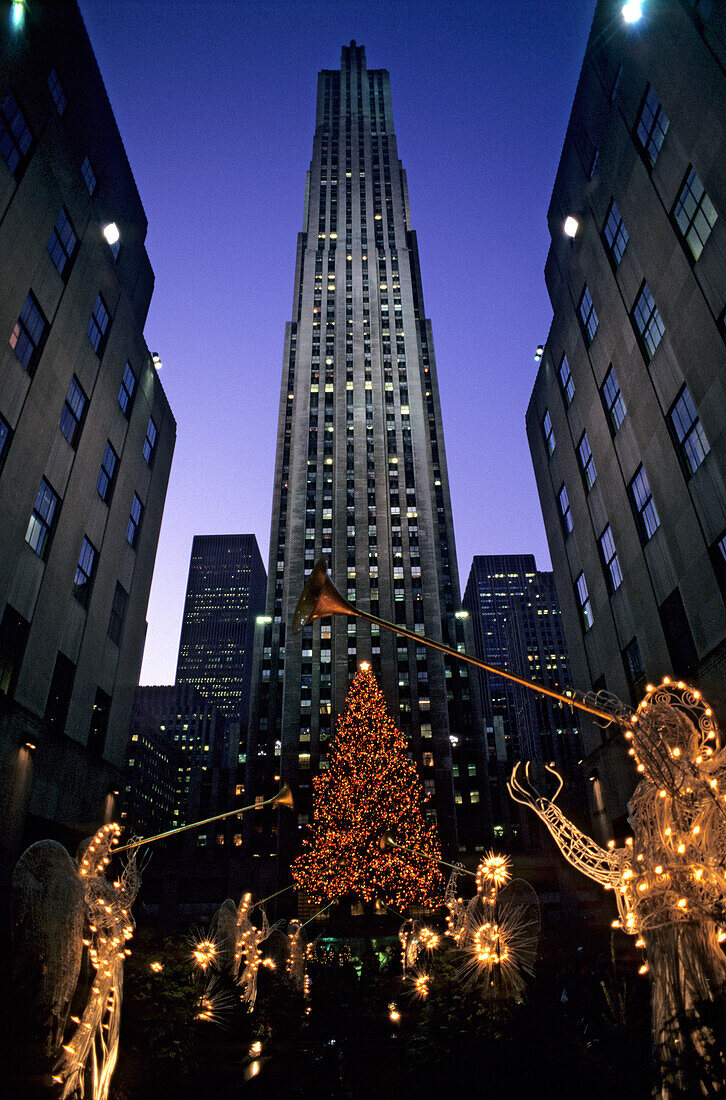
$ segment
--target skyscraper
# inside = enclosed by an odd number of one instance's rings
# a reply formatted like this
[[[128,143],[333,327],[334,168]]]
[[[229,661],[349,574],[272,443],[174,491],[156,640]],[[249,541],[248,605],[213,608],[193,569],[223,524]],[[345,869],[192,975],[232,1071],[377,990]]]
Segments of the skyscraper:
[[[324,767],[334,722],[360,660],[371,661],[391,709],[409,740],[446,852],[473,851],[489,842],[488,783],[476,699],[466,665],[448,666],[441,655],[350,617],[316,622],[293,637],[289,624],[304,581],[318,556],[328,558],[332,578],[344,595],[364,609],[455,646],[465,644],[457,566],[431,324],[425,313],[415,231],[411,227],[406,176],[397,154],[388,72],[367,69],[364,50],[353,42],[342,50],[341,69],[319,73],[315,133],[296,262],[292,319],[286,326],[278,432],[266,611],[268,620],[258,632],[248,748],[248,785],[255,794],[271,793],[279,776],[290,780],[298,793],[297,825],[310,820],[312,775]],[[254,815],[252,841],[261,875],[278,865],[282,877],[296,841],[290,815],[280,817],[280,837],[275,816]],[[473,780],[457,824],[451,766],[455,756]]]
[[[12,23],[5,4],[0,42],[0,639],[0,859],[12,860],[21,844],[50,834],[72,846],[95,824],[115,813],[114,796],[121,785],[131,709],[143,652],[146,610],[177,427],[142,333],[155,281],[145,246],[147,220],[82,19],[74,0],[14,6]]]
[[[239,737],[240,725],[244,726],[248,713],[255,617],[264,607],[266,575],[254,534],[195,536],[193,540],[180,641],[176,678],[177,685],[194,685],[204,699],[217,705],[225,714],[231,732]]]
[[[625,23],[618,3],[601,0],[597,6],[548,213],[551,243],[544,274],[555,314],[527,413],[527,427],[576,687],[609,690],[631,705],[642,697],[647,680],[657,683],[668,674],[697,686],[722,716],[726,702],[726,288],[723,275],[726,246],[726,24],[723,4],[668,2],[643,6],[640,21]],[[611,836],[627,833],[627,802],[638,777],[620,737],[582,723],[592,808]]]

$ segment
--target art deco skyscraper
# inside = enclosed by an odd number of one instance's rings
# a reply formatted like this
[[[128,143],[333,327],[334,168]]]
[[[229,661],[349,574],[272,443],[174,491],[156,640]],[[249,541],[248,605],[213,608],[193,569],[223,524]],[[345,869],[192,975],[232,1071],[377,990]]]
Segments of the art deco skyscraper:
[[[252,816],[252,851],[263,880],[277,859],[281,879],[297,842],[295,828],[310,819],[312,775],[324,767],[335,720],[360,661],[371,661],[395,718],[407,736],[447,853],[471,850],[488,842],[488,787],[477,703],[466,666],[447,667],[441,655],[352,618],[318,621],[294,637],[289,624],[304,581],[318,557],[326,556],[335,585],[361,608],[455,646],[465,644],[456,556],[431,325],[425,314],[416,238],[411,226],[405,173],[397,155],[388,72],[367,69],[363,47],[343,47],[340,70],[319,73],[313,157],[306,181],[303,229],[298,240],[292,319],[286,326],[272,517],[266,622],[258,630],[248,749],[247,795],[270,794],[281,775],[297,789],[297,820],[283,813],[278,824],[290,834],[277,835],[276,811]],[[473,778],[466,806],[456,807],[452,767]]]

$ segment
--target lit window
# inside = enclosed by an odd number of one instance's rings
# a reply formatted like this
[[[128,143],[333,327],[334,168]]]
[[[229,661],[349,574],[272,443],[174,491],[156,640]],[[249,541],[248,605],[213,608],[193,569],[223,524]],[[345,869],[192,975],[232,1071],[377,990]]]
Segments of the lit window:
[[[668,416],[669,421],[677,446],[680,459],[688,475],[694,473],[702,463],[710,448],[688,388],[684,385]]]
[[[613,199],[610,206],[603,231],[603,234],[607,249],[615,267],[619,265],[628,242],[629,237],[619,210]]]
[[[75,448],[79,438],[87,406],[87,398],[77,379],[74,375],[71,381],[59,422],[59,426],[63,434],[71,446]]]
[[[547,409],[542,422],[542,426],[546,445],[549,457],[553,454],[556,445],[553,428],[549,412]]]
[[[566,486],[563,484],[558,496],[559,508],[565,534],[569,534],[573,529],[573,523],[570,504],[568,497]]]
[[[584,573],[581,572],[576,582],[576,593],[578,604],[580,609],[582,625],[585,631],[589,630],[592,626],[594,621],[591,605]]]
[[[644,282],[633,310],[633,319],[648,359],[652,358],[664,334],[665,329],[648,284]]]
[[[124,367],[124,372],[118,396],[118,401],[122,411],[128,419],[130,416],[136,385],[136,378],[128,361]]]
[[[143,507],[138,495],[134,493],[127,529],[127,540],[132,547],[136,548],[143,514]]]
[[[52,98],[54,102],[59,115],[63,115],[67,105],[67,100],[55,70],[51,70],[47,80],[48,87]]]
[[[473,805],[479,803],[480,798],[479,797],[479,790],[471,790],[470,795],[470,801]]]
[[[72,260],[77,246],[77,238],[66,211],[63,207],[58,216],[50,239],[48,243],[48,249],[51,259],[59,274],[67,278]]]
[[[242,845],[242,833],[234,833],[233,836],[233,846],[238,847]]]
[[[640,694],[642,689],[642,683],[645,678],[645,672],[637,638],[634,637],[628,645],[623,649],[622,654],[626,677],[631,688]]]
[[[577,448],[581,471],[586,488],[589,491],[593,486],[597,477],[594,461],[587,437],[586,433],[583,433]]]
[[[655,165],[669,125],[669,120],[662,107],[652,87],[649,86],[647,90],[638,120],[636,130],[637,138],[651,166]]]
[[[5,161],[11,173],[16,174],[31,145],[32,136],[13,94],[9,92],[0,108],[0,153]]]
[[[120,643],[128,598],[128,594],[121,584],[117,582],[113,599],[107,635],[118,646]]]
[[[103,354],[103,349],[110,319],[110,316],[102,296],[99,294],[91,314],[87,329],[87,334],[94,349],[99,356]]]
[[[298,763],[300,769],[310,769],[310,753],[300,753],[298,756]]]
[[[107,441],[97,482],[97,489],[101,499],[108,504],[112,495],[115,475],[118,459],[116,454],[109,441]]]
[[[696,172],[691,167],[676,202],[673,215],[677,225],[695,260],[699,258],[717,220],[717,213]]]
[[[615,592],[620,586],[622,582],[622,573],[620,568],[610,524],[603,532],[599,539],[599,544],[609,589],[611,593]]]
[[[32,376],[38,361],[47,332],[48,326],[45,318],[31,291],[27,296],[18,319],[11,333],[9,342],[19,360],[28,373]]]
[[[85,156],[81,169],[82,176],[87,188],[89,195],[93,195],[97,185],[97,180],[89,159],[88,156]]]
[[[43,559],[47,556],[58,512],[59,497],[43,477],[29,522],[25,538],[33,550]]]
[[[568,361],[564,354],[559,369],[560,381],[567,406],[570,405],[574,396],[574,383],[571,374]]]
[[[152,417],[150,417],[147,427],[145,439],[143,447],[143,454],[147,464],[151,464],[157,437],[157,429]]]
[[[97,557],[97,552],[89,540],[84,536],[74,579],[73,593],[75,597],[86,609],[89,601]]]
[[[592,343],[598,327],[598,320],[587,284],[585,284],[578,306],[584,340],[588,346]]]
[[[654,503],[646,474],[641,464],[630,484],[630,494],[635,513],[641,539],[644,544],[650,540],[660,524],[658,514]]]
[[[626,409],[612,364],[605,377],[601,391],[601,395],[608,419],[611,431],[614,436],[624,420]]]

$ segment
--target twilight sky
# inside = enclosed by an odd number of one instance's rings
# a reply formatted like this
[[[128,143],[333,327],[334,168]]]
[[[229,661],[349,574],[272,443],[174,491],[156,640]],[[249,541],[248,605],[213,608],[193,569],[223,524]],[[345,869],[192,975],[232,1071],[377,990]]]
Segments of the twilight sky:
[[[407,171],[413,228],[418,232],[426,311],[433,324],[462,590],[475,553],[534,553],[541,569],[550,563],[525,434],[524,416],[535,375],[534,350],[546,337],[552,315],[542,273],[548,245],[546,212],[596,0],[366,0],[79,0],[150,225],[146,244],[157,282],[146,328],[147,344],[163,358],[162,381],[177,421],[178,433],[151,594],[142,683],[173,683],[192,535],[253,531],[267,563],[276,430],[284,328],[291,315],[296,238],[302,227],[304,180],[312,149],[317,72],[340,65],[340,47],[353,39],[365,46],[368,67],[390,70],[398,151]]]

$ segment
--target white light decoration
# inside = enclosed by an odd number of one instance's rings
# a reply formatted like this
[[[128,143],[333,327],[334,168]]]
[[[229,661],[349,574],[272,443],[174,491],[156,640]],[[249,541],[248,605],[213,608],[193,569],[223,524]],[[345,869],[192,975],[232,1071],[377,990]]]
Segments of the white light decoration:
[[[573,240],[578,232],[579,222],[574,216],[570,215],[565,218],[563,227],[565,235]]]
[[[103,231],[104,238],[110,246],[116,245],[120,238],[120,233],[117,224],[114,222],[109,222],[104,226]]]
[[[542,360],[544,348],[543,345],[538,345],[535,353],[534,360],[537,364]]]
[[[156,352],[152,352],[152,361],[155,368],[157,372],[161,370],[163,365],[160,355]]]
[[[642,16],[642,0],[629,0],[623,5],[621,13],[625,22],[631,24],[637,22]]]

